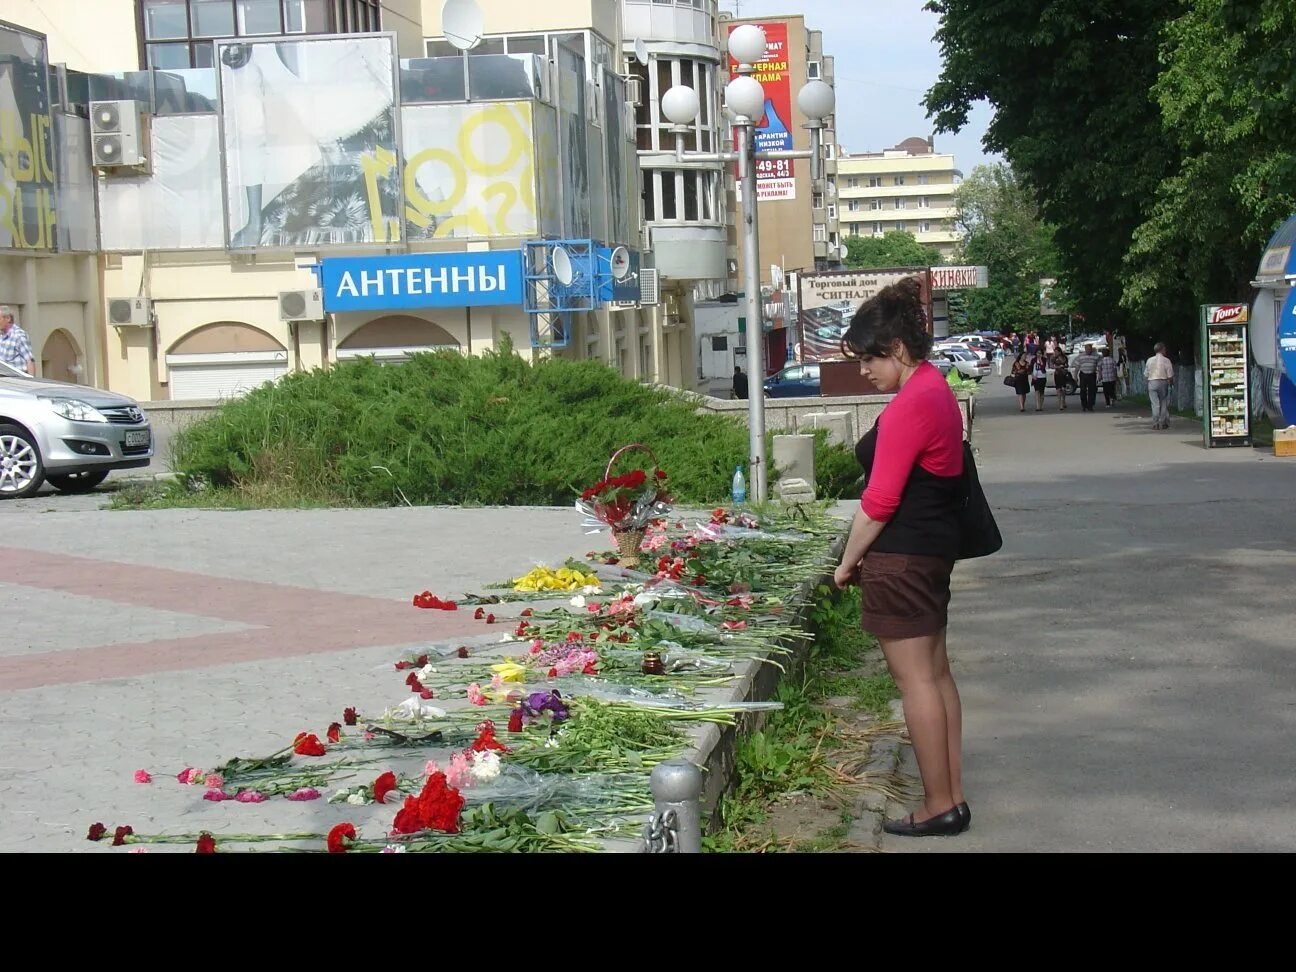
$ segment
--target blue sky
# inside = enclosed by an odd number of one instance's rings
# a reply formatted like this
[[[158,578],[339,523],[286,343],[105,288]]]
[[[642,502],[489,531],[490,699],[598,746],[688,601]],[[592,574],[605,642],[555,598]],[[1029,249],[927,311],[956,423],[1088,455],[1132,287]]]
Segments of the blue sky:
[[[837,126],[838,140],[851,152],[877,151],[894,146],[909,136],[932,136],[932,124],[921,104],[926,90],[939,77],[941,62],[939,47],[932,38],[939,19],[923,9],[923,0],[741,0],[721,0],[721,10],[732,11],[738,6],[742,17],[771,17],[781,14],[803,14],[809,28],[823,30],[825,51],[835,58],[838,97]],[[973,113],[967,126],[959,135],[936,134],[936,151],[954,153],[956,165],[967,175],[976,165],[990,160],[980,143],[992,115],[988,106],[979,105]]]

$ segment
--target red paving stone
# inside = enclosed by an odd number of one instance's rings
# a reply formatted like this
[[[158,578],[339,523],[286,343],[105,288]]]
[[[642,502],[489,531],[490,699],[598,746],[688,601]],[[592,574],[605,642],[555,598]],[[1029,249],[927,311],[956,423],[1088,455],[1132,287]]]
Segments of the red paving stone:
[[[280,658],[353,650],[359,648],[430,642],[483,632],[469,611],[448,612],[423,610],[389,599],[351,595],[21,549],[0,547],[0,582],[256,626],[253,630],[71,649],[0,658],[0,692]],[[83,651],[94,647],[93,665],[88,664]]]

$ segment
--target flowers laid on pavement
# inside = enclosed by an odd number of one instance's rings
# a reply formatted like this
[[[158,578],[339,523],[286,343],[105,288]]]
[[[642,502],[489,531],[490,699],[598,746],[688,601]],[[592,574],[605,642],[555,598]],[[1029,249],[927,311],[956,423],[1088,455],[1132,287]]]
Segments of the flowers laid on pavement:
[[[442,600],[434,595],[429,590],[413,596],[413,605],[418,608],[451,611],[456,611],[458,606],[454,601]]]
[[[556,570],[541,565],[534,568],[526,574],[511,581],[512,589],[516,592],[522,593],[582,591],[588,593],[597,593],[600,589],[600,582],[597,576],[581,569],[565,566]]]
[[[141,784],[146,784],[151,783],[152,777],[150,773],[143,769],[137,769],[134,774],[134,782]]]
[[[198,836],[195,849],[195,853],[216,853],[216,842],[210,833],[204,832]]]
[[[303,732],[297,735],[294,740],[294,752],[299,755],[317,757],[326,755],[327,751],[316,735]]]
[[[449,785],[445,774],[439,772],[429,775],[423,788],[417,796],[407,796],[393,823],[393,832],[397,834],[413,834],[426,830],[454,833],[459,832],[459,817],[465,802],[459,791]]]
[[[327,849],[329,853],[344,853],[356,839],[357,834],[355,827],[351,822],[335,825],[329,832],[327,838]]]

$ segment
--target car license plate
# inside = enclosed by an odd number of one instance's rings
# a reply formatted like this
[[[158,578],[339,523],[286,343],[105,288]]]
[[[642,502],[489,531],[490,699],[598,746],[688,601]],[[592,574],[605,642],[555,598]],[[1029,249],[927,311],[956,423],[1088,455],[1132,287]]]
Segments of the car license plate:
[[[149,446],[151,439],[151,432],[147,429],[140,430],[129,430],[125,432],[124,444],[128,448],[140,448]]]

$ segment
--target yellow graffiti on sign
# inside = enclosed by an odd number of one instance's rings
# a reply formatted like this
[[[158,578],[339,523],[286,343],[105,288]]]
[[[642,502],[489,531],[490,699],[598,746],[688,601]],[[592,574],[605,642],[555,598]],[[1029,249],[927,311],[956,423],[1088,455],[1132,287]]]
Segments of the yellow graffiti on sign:
[[[51,118],[33,111],[25,127],[16,110],[3,108],[0,112],[0,166],[3,170],[0,180],[0,222],[10,235],[12,248],[21,249],[54,249],[56,238],[57,214],[54,196],[55,176],[50,161]]]

